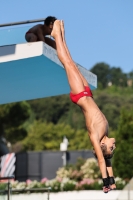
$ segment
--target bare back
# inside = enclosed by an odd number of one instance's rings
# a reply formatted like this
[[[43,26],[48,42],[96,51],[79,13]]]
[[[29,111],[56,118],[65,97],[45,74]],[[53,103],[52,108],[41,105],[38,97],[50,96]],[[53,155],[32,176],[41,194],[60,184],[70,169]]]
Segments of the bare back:
[[[44,34],[43,29],[44,25],[40,24],[36,25],[28,30],[30,31],[28,32],[34,33],[36,36],[38,34],[38,30],[39,31],[43,32],[41,33]]]

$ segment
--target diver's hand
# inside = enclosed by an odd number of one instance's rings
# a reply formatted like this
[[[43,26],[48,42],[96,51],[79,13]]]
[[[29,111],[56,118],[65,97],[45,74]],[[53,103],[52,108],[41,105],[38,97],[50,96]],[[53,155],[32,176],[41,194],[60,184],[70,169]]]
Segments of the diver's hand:
[[[114,177],[108,177],[109,181],[110,188],[111,190],[115,190],[116,188]]]
[[[111,190],[110,187],[105,187],[104,185],[103,190],[104,191],[102,192],[107,193]]]
[[[113,190],[117,189],[116,188],[116,185],[114,184],[112,185],[110,185],[110,189]]]
[[[108,193],[110,190],[109,178],[104,178],[102,179],[103,181],[103,191],[104,193]]]

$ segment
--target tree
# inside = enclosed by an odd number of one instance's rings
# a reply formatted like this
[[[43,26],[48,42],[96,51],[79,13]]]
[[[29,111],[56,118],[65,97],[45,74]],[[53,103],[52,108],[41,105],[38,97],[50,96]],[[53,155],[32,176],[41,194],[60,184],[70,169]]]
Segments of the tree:
[[[70,99],[69,95],[61,95],[59,96],[58,96],[46,98],[34,100],[29,102],[33,111],[35,114],[36,121],[37,120],[45,121],[48,123],[52,122],[52,123],[56,124],[61,123],[68,124],[72,127],[76,129],[80,129],[85,128],[85,124],[84,117],[79,107],[74,105],[70,100]]]
[[[127,74],[128,80],[128,85],[133,88],[133,71],[131,71],[131,72]]]
[[[115,172],[116,175],[122,178],[128,178],[128,179],[132,178],[133,174],[133,136],[133,110],[127,110],[123,109],[121,112],[119,124],[118,129],[116,136],[117,147],[115,152],[114,157],[113,163]]]
[[[95,65],[91,70],[91,72],[92,72],[97,75],[98,79],[98,85],[101,86],[103,87],[101,88],[105,88],[107,87],[109,82],[110,82],[114,85],[122,87],[127,87],[127,74],[123,73],[121,69],[122,68],[116,67],[112,67],[112,68],[107,64],[103,63],[99,63]],[[128,76],[130,76],[133,74],[131,73],[130,72]]]
[[[58,96],[50,97],[47,98],[39,99],[31,101],[29,101],[31,107],[35,113],[36,120],[45,119],[48,123],[51,122],[57,125],[58,121],[62,115],[66,115],[64,114],[68,111],[71,101],[70,103],[69,96],[67,95],[62,95]]]
[[[27,131],[25,127],[24,128],[24,123],[30,118],[31,114],[31,109],[29,104],[27,103],[29,102],[18,102],[20,103],[16,103],[1,105],[0,108],[0,122],[1,120],[0,127],[1,125],[0,129],[3,131],[0,133],[5,134],[6,139],[13,143],[17,142],[17,141],[22,139],[27,135]]]
[[[83,130],[84,129],[78,130],[76,130],[72,128],[68,125],[64,124],[57,124],[49,123],[38,121],[34,121],[34,122],[30,129],[28,133],[28,136],[23,140],[24,150],[31,150],[35,151],[48,150],[59,150],[60,146],[60,142],[61,143],[64,136],[65,136],[68,138],[69,142],[69,149],[73,150],[84,149],[90,149],[91,147],[90,141],[89,140],[87,131]]]
[[[97,75],[98,80],[98,84],[99,82],[101,84],[103,88],[107,87],[107,85],[110,80],[110,66],[107,64],[103,63],[99,63],[95,65],[94,66],[94,67],[90,69],[91,72]]]
[[[121,69],[121,68],[112,67],[110,70],[110,80],[112,83],[114,85],[122,87],[127,87],[127,74],[123,73]]]

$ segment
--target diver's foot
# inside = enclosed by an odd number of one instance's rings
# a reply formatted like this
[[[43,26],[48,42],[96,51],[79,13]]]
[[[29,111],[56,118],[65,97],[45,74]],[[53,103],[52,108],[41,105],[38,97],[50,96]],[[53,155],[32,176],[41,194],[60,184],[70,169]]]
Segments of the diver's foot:
[[[51,33],[51,35],[54,39],[55,38],[57,34],[61,34],[60,20],[56,20],[54,23],[53,29]]]

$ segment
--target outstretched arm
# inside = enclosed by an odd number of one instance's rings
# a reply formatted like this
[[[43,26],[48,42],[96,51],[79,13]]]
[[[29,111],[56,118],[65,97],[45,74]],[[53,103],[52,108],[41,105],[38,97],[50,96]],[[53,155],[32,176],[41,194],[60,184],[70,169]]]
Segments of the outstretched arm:
[[[106,159],[106,161],[105,159],[106,165],[108,176],[110,187],[110,189],[113,189],[111,190],[116,189],[116,187],[114,177],[113,170],[112,166],[111,161],[110,159]]]
[[[96,134],[92,134],[91,136],[90,134],[90,139],[95,151],[96,156],[98,161],[98,163],[101,173],[103,181],[103,190],[106,194],[109,190],[110,191],[109,185],[109,181],[107,171],[105,160],[102,152],[98,136]]]

